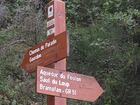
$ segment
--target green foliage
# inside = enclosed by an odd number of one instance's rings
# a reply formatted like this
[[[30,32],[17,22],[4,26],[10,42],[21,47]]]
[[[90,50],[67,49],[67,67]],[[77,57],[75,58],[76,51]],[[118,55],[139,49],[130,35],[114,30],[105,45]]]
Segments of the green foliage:
[[[81,1],[79,4],[84,11],[81,13],[77,13],[80,20],[74,20],[70,19],[69,27],[71,39],[71,56],[69,59],[69,66],[71,70],[85,74],[89,75],[93,75],[98,78],[98,79],[104,88],[105,92],[101,102],[97,103],[97,105],[125,105],[132,104],[130,105],[138,104],[137,102],[138,100],[134,98],[139,95],[139,92],[134,91],[134,88],[140,86],[138,83],[139,81],[136,77],[138,74],[137,70],[140,70],[136,67],[139,65],[138,55],[137,50],[139,53],[140,49],[134,42],[133,38],[135,34],[134,29],[138,27],[137,17],[139,17],[140,12],[139,12],[138,8],[134,7],[137,5],[130,5],[131,2],[124,0],[108,0],[100,2],[100,8],[98,12],[96,10],[97,18],[95,15],[91,15],[92,13],[95,14],[91,9],[95,7],[98,8],[98,5],[95,5],[90,8],[90,5],[92,5],[91,1],[85,3]],[[94,22],[89,23],[86,28],[84,22],[88,23],[87,19],[91,16]],[[73,29],[73,23],[76,23]],[[75,13],[74,9],[70,13],[72,12]],[[84,20],[83,17],[87,17]],[[79,12],[77,8],[77,12]],[[87,5],[83,6],[80,5]],[[72,6],[75,7],[77,6]]]
[[[68,70],[74,72],[80,73],[92,76],[96,78],[103,88],[105,92],[95,103],[86,102],[74,100],[68,100],[69,105],[140,105],[140,76],[139,78],[140,70],[140,32],[139,25],[140,13],[139,8],[140,4],[139,0],[74,0],[66,0],[67,12],[67,28],[69,32],[70,38],[70,56],[68,59]],[[1,9],[0,12],[1,18],[0,23],[0,105],[32,105],[30,104],[45,105],[46,103],[46,95],[40,95],[35,92],[35,75],[33,74],[31,75],[21,70],[20,65],[23,55],[28,48],[32,46],[45,39],[46,39],[46,21],[44,17],[44,12],[42,9],[45,4],[49,0],[29,0],[7,0],[0,4],[0,8],[7,8],[5,9]]]

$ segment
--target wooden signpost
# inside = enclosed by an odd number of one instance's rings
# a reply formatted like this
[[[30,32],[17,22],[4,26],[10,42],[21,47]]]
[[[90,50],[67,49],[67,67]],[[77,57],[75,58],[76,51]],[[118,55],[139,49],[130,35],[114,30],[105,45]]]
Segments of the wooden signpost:
[[[45,14],[47,18],[46,26],[47,30],[47,36],[48,36],[46,40],[33,47],[30,49],[28,49],[24,56],[23,61],[21,64],[22,68],[29,73],[35,72],[35,70],[37,74],[36,81],[36,85],[37,93],[45,94],[48,95],[47,98],[47,105],[67,105],[66,103],[66,99],[69,98],[87,101],[94,102],[103,92],[103,90],[98,83],[94,77],[84,76],[84,75],[68,72],[66,72],[66,64],[67,58],[69,54],[69,41],[68,36],[66,30],[65,2],[61,0],[53,0],[48,3],[48,4],[45,9],[46,13]]]
[[[103,90],[98,83],[94,77],[87,76],[79,74],[68,72],[62,71],[58,69],[54,69],[43,67],[38,66],[37,71],[37,91],[38,93],[47,94],[55,96],[69,98],[81,100],[93,102],[103,93]]]

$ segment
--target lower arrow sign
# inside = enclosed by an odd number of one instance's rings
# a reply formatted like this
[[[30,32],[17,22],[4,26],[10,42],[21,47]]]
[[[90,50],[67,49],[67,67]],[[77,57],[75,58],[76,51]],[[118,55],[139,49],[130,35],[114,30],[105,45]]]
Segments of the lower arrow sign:
[[[103,90],[98,83],[94,77],[87,76],[79,74],[68,72],[63,72],[60,70],[53,69],[39,66],[38,68],[37,66],[37,93],[40,93],[50,95],[61,97],[70,98],[80,100],[88,101],[93,102],[97,100],[99,96],[103,93]]]

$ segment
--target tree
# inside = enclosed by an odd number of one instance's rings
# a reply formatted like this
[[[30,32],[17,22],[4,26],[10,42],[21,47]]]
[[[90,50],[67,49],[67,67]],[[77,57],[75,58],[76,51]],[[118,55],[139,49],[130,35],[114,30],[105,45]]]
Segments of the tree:
[[[139,0],[74,0],[66,0],[67,12],[67,25],[70,36],[70,56],[68,60],[68,71],[76,72],[96,77],[98,81],[104,89],[105,93],[101,97],[96,103],[83,102],[74,100],[69,100],[68,104],[71,105],[139,105],[140,103],[140,84],[139,78],[140,70],[140,44],[139,25],[140,13]],[[41,105],[46,103],[46,95],[40,95],[35,92],[34,74],[30,75],[27,73],[21,70],[20,65],[24,52],[29,48],[41,41],[47,38],[46,33],[45,20],[43,8],[49,0],[29,0],[3,0],[3,2],[0,2],[0,81],[0,104],[5,105],[17,105],[15,104],[21,105],[36,104]]]

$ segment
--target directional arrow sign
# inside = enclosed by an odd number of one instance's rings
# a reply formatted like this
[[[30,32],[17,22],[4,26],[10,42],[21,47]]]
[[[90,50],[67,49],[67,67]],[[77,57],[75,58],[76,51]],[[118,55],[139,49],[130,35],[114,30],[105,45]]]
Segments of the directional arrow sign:
[[[35,46],[28,50],[24,57],[23,62],[22,61],[21,67],[26,70],[26,71],[30,73],[36,70],[37,68],[37,66],[45,66],[49,64],[53,63],[64,58],[68,56],[68,48],[67,50],[68,46],[67,46],[68,44],[66,32],[64,32],[56,36],[51,37],[43,42]]]
[[[97,99],[103,92],[103,90],[98,83],[94,77],[91,77],[79,74],[68,72],[63,72],[60,70],[52,69],[50,68],[40,67],[41,66],[37,67],[37,88],[36,88],[38,93],[46,94],[60,97],[76,99],[81,100],[93,102],[97,100]]]

